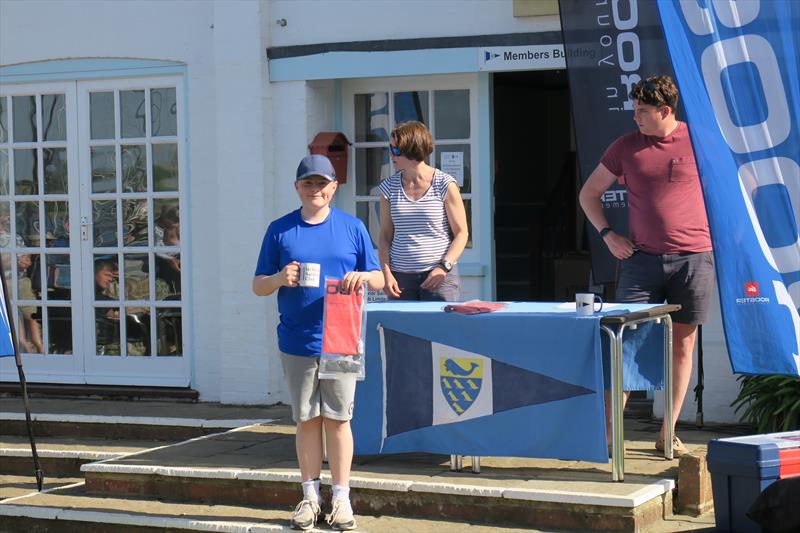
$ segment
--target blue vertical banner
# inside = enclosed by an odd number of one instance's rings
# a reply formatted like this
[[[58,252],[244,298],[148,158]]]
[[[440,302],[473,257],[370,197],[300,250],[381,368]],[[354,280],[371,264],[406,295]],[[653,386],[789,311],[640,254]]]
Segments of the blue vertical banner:
[[[800,233],[800,59],[800,2],[796,0],[713,0],[658,0],[658,7],[691,132],[701,178],[716,259],[720,299],[728,349],[734,373],[800,375]]]

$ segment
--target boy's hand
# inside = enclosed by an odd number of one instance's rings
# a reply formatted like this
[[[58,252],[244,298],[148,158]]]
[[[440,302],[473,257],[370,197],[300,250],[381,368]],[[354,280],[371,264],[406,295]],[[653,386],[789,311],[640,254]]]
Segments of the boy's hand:
[[[340,282],[343,292],[348,293],[362,287],[364,283],[368,283],[370,276],[370,272],[347,272]]]
[[[297,287],[299,282],[299,269],[300,263],[296,261],[292,261],[285,266],[281,271],[282,279],[282,286],[291,287]]]

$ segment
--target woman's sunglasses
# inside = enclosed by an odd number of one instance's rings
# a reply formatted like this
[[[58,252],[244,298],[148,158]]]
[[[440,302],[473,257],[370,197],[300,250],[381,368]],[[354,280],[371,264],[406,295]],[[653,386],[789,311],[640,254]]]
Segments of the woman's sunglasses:
[[[400,150],[396,146],[389,144],[389,149],[392,155],[396,157],[400,157],[402,154]]]

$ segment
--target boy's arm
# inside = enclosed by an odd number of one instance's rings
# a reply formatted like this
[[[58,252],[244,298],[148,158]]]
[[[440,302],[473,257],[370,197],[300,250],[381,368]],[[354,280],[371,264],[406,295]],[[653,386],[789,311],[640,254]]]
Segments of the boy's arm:
[[[291,287],[297,287],[299,279],[299,262],[291,262],[285,266],[282,270],[272,275],[258,275],[254,277],[252,284],[252,291],[259,296],[267,296],[272,294],[282,286]]]

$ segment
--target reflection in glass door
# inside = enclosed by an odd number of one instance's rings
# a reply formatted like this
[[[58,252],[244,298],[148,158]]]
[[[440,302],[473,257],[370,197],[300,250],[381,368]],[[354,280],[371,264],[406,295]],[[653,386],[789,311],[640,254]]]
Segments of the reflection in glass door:
[[[83,255],[84,280],[93,286],[86,309],[92,325],[84,333],[89,354],[86,371],[88,381],[162,385],[188,385],[188,364],[184,356],[181,251],[181,152],[178,110],[180,106],[175,79],[141,81],[138,85],[89,83],[79,83],[80,100],[86,104],[86,125],[81,130],[81,143],[86,163],[81,173],[86,179],[88,199],[81,212],[88,254]]]
[[[0,92],[0,256],[10,291],[26,373],[30,381],[183,386],[189,385],[189,366],[184,351],[180,224],[182,220],[183,154],[180,93],[176,90],[180,77],[129,80],[4,86]],[[17,380],[12,358],[0,359],[0,380]]]
[[[82,360],[75,356],[75,336],[80,334],[76,322],[80,314],[80,283],[75,283],[72,267],[80,254],[72,245],[71,219],[77,211],[74,192],[78,189],[75,138],[75,83],[33,87],[17,86],[0,91],[0,256],[12,299],[12,313],[15,318],[19,349],[23,355],[26,372],[32,381],[82,381]],[[16,379],[16,372],[7,359],[0,367],[0,377]]]

